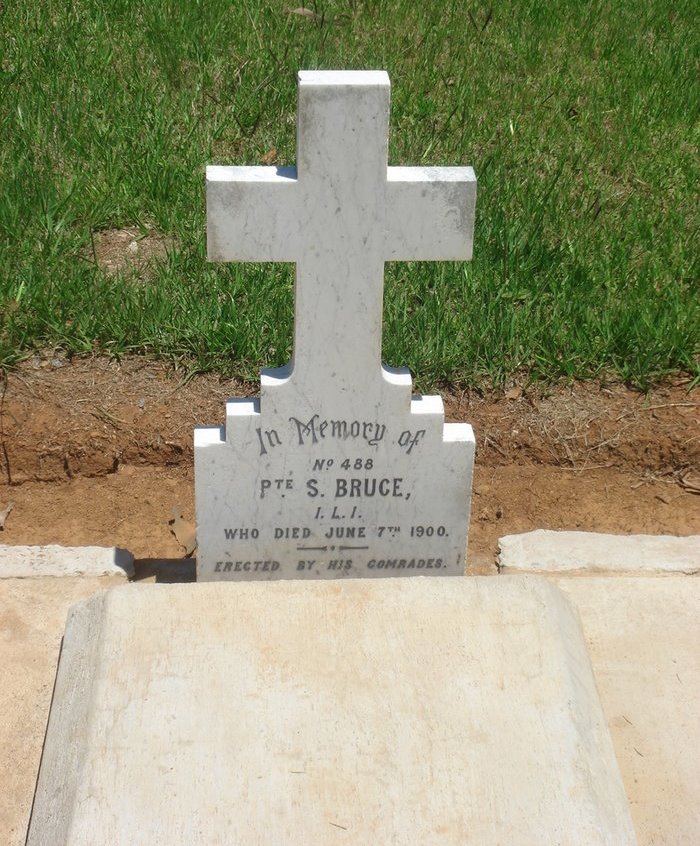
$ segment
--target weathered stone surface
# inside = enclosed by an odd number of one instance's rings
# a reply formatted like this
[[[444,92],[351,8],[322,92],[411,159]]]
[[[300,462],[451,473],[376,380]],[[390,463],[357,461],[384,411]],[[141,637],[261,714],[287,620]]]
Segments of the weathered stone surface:
[[[700,535],[685,537],[642,535],[617,535],[588,532],[539,530],[531,532],[499,538],[499,569],[505,573],[523,572],[554,573],[602,573],[687,574],[697,573],[700,569]]]
[[[218,585],[126,586],[74,607],[66,631],[28,844],[237,844],[382,843],[572,844],[621,846],[635,842],[628,809],[576,614],[557,590],[541,578],[518,577],[402,580]]]
[[[212,261],[287,261],[296,263],[294,355],[288,367],[262,373],[260,398],[229,401],[225,428],[202,428],[195,432],[195,461],[199,580],[364,577],[395,575],[461,575],[464,571],[475,436],[468,424],[445,424],[442,400],[437,396],[411,398],[411,373],[381,366],[383,262],[400,259],[471,259],[476,182],[472,168],[387,168],[389,80],[385,72],[300,72],[297,168],[208,167],[207,172],[208,250]]]
[[[78,576],[83,575],[92,577],[113,576],[132,577],[134,573],[134,559],[132,554],[125,549],[96,547],[65,547],[56,545],[34,546],[17,546],[1,545],[0,550],[0,578],[23,578],[53,576]]]
[[[24,846],[45,733],[62,636],[64,632],[68,609],[77,602],[107,588],[123,585],[120,577],[83,577],[0,579],[0,729],[0,772],[2,776],[2,788],[0,792],[0,842],[5,846]]]
[[[684,846],[700,842],[700,721],[697,710],[700,699],[700,652],[698,648],[698,622],[700,618],[700,580],[694,577],[672,576],[665,578],[624,577],[556,578],[555,583],[563,589],[579,610],[602,703],[612,737],[640,846]]]

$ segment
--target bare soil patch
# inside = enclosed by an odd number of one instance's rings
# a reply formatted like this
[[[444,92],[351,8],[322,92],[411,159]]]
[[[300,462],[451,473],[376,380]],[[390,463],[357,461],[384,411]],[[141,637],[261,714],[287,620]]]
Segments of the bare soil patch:
[[[142,230],[136,227],[127,227],[120,229],[99,230],[92,234],[90,254],[87,258],[95,262],[106,275],[113,276],[119,273],[132,273],[136,277],[142,278],[149,265],[155,260],[165,260],[167,253],[175,248],[176,242],[174,238],[165,235],[155,230]]]
[[[0,543],[102,544],[127,547],[141,560],[184,558],[185,550],[170,531],[173,508],[179,507],[185,520],[193,520],[192,428],[223,423],[225,401],[229,396],[254,393],[254,387],[209,375],[187,380],[166,365],[135,357],[119,363],[100,358],[68,361],[51,353],[37,356],[0,380],[0,512],[13,505],[0,534]],[[617,385],[603,386],[584,383],[538,392],[513,390],[501,395],[480,396],[475,393],[443,393],[448,419],[471,421],[477,435],[477,460],[470,535],[470,560],[476,573],[492,569],[500,535],[540,528],[592,530],[619,533],[691,534],[700,532],[700,501],[696,495],[700,478],[700,392],[681,384],[664,386],[644,395]]]

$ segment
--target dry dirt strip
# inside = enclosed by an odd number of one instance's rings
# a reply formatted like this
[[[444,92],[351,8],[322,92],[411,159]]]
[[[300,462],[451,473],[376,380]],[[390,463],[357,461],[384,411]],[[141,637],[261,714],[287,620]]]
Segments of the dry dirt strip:
[[[189,378],[163,364],[135,357],[116,362],[101,358],[67,360],[59,355],[37,355],[9,374],[0,374],[0,480],[12,484],[34,481],[60,481],[80,475],[93,476],[112,473],[122,465],[178,466],[191,463],[194,425],[222,425],[226,398],[254,394],[258,386],[206,375]],[[555,387],[536,386],[490,394],[451,390],[442,391],[448,420],[472,423],[477,439],[477,464],[483,468],[510,465],[556,466],[580,473],[602,468],[624,469],[642,475],[675,476],[680,486],[692,491],[700,482],[700,389],[690,390],[688,381],[659,387],[645,395],[617,384],[577,383]]]
[[[203,375],[188,381],[181,373],[139,357],[117,363],[104,359],[66,360],[59,356],[37,356],[0,381],[0,512],[5,514],[2,543],[122,546],[131,550],[138,560],[184,557],[188,550],[170,532],[174,508],[186,523],[193,520],[192,434],[195,424],[222,424],[226,397],[251,393],[254,387]],[[662,387],[645,396],[618,385],[604,386],[587,383],[539,391],[514,389],[493,397],[447,390],[444,396],[448,419],[471,421],[478,441],[469,539],[470,565],[475,572],[490,572],[494,566],[499,536],[544,528],[628,533],[688,535],[700,532],[700,392],[682,384]]]

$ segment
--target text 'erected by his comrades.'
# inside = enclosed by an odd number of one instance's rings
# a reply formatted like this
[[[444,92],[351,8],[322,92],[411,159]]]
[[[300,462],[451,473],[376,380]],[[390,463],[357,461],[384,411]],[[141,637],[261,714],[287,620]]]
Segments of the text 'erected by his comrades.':
[[[368,560],[359,562],[351,558],[321,559],[299,559],[295,568],[299,572],[306,571],[310,572],[322,569],[338,572],[347,571],[353,568],[360,570],[365,569],[369,571],[415,571],[441,569],[445,566],[442,558],[372,558]],[[222,560],[216,562],[214,572],[229,573],[244,573],[267,572],[274,573],[280,569],[280,562],[273,560]]]

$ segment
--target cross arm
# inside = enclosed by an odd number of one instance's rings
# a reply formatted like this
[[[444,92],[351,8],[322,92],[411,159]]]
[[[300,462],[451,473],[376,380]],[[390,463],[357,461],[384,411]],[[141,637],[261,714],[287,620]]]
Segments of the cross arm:
[[[296,168],[259,167],[207,166],[206,173],[207,214],[207,252],[209,261],[295,261],[297,257],[298,227]]]
[[[471,260],[476,196],[476,178],[472,167],[389,167],[387,175],[386,212],[386,247],[385,260]]]

